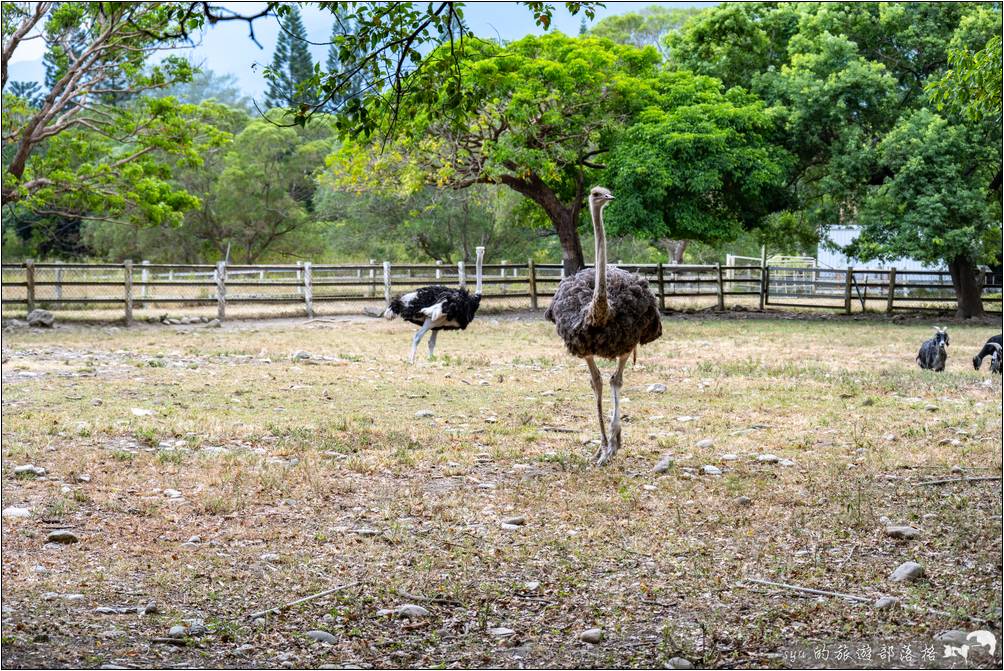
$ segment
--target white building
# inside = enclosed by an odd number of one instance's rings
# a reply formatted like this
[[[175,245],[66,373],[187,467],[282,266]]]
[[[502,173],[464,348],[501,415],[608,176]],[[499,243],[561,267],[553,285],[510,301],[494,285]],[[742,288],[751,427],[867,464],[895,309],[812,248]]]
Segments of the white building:
[[[899,258],[888,261],[877,260],[865,261],[844,255],[839,249],[832,249],[826,242],[832,243],[838,247],[843,247],[849,244],[860,235],[860,227],[856,225],[840,225],[831,227],[826,234],[826,241],[821,241],[817,249],[817,267],[841,269],[852,266],[857,269],[889,269],[894,267],[898,270],[923,271],[944,271],[948,269],[943,265],[929,265],[911,258]],[[910,279],[917,281],[924,276],[915,275]]]

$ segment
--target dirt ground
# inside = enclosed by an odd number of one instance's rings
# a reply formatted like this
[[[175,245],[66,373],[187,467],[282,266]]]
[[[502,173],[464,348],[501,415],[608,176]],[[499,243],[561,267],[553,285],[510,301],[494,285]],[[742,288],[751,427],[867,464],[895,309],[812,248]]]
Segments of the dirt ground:
[[[692,315],[665,318],[663,338],[643,349],[624,375],[624,446],[607,468],[590,465],[598,430],[586,366],[565,352],[552,327],[537,315],[479,317],[466,332],[441,334],[435,360],[406,363],[413,326],[376,319],[291,320],[206,326],[66,327],[47,331],[18,329],[3,333],[3,665],[7,667],[403,667],[672,667],[681,657],[700,667],[793,667],[792,650],[886,645],[930,647],[944,665],[942,632],[988,630],[1001,639],[1002,509],[1000,480],[922,484],[933,479],[1000,477],[1002,468],[1002,378],[972,369],[971,357],[1000,324],[953,325],[947,372],[919,371],[913,358],[932,327],[926,319],[729,319]],[[889,574],[907,560],[925,567],[918,580],[893,583]],[[749,582],[762,580],[862,597],[860,602]],[[336,587],[330,594],[258,618],[253,613]],[[1000,666],[973,646],[969,666]],[[48,533],[63,529],[79,542],[47,543]],[[914,539],[890,537],[888,525],[914,528]],[[591,627],[603,630],[596,644],[581,640]],[[880,610],[872,602],[886,595],[900,601]],[[667,455],[673,462],[663,473],[652,470]]]

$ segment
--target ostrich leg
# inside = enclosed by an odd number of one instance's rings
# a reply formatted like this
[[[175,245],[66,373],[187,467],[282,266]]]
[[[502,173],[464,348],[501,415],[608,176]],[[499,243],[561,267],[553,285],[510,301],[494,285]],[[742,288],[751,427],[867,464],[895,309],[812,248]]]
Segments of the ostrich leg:
[[[438,335],[438,330],[433,330],[429,338],[428,345],[429,360],[433,358],[437,335]]]
[[[591,386],[596,397],[597,410],[601,435],[601,444],[594,455],[594,459],[603,461],[608,445],[604,421],[604,416],[602,406],[602,376],[594,361],[593,357],[584,357],[591,374]]]
[[[622,385],[624,368],[631,355],[630,353],[619,358],[616,372],[611,376],[610,383],[612,392],[613,404],[613,410],[610,427],[610,437],[607,450],[604,456],[603,455],[597,465],[602,465],[615,455],[620,446],[621,430],[620,424],[619,399],[620,390]]]
[[[414,364],[417,348],[422,338],[432,325],[432,320],[427,318],[424,323],[415,334],[409,359],[409,362]]]

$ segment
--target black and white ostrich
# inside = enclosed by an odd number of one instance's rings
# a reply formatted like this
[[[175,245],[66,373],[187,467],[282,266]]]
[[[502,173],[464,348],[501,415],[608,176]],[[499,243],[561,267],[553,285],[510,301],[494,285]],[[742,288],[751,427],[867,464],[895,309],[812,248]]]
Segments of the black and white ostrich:
[[[1002,340],[1002,335],[996,335],[988,339],[981,350],[973,359],[973,363],[974,369],[979,370],[984,358],[993,356],[994,352],[1000,350],[1004,343]]]
[[[482,266],[485,247],[476,247],[476,288],[473,296],[465,289],[436,285],[427,286],[393,298],[383,316],[391,320],[396,316],[420,326],[413,339],[409,361],[414,364],[417,348],[422,338],[428,331],[432,331],[428,343],[429,359],[433,356],[438,332],[442,330],[464,330],[474,318],[479,307],[482,293]]]
[[[924,342],[919,350],[916,360],[920,368],[932,370],[936,372],[943,372],[947,359],[947,348],[949,345],[949,337],[946,329],[935,326],[935,336]]]
[[[602,215],[603,208],[615,197],[604,187],[594,187],[588,196],[595,236],[595,269],[584,269],[561,282],[544,317],[551,321],[571,354],[585,359],[591,374],[591,385],[595,395],[601,434],[601,445],[594,457],[598,466],[608,463],[620,447],[621,437],[619,399],[625,363],[639,345],[651,342],[662,335],[662,327],[656,300],[643,277],[606,265],[606,243]],[[595,356],[617,360],[617,369],[610,379],[613,409],[608,436],[604,426],[601,374],[594,360]]]

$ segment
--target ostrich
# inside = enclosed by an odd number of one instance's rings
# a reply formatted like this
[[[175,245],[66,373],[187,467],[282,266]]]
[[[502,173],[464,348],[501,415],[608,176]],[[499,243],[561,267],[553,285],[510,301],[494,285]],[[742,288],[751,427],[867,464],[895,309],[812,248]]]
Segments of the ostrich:
[[[973,359],[973,363],[974,369],[979,370],[981,366],[983,359],[989,356],[992,356],[997,349],[1001,348],[1004,343],[1001,335],[996,335],[988,339],[981,350]]]
[[[923,343],[917,355],[916,360],[920,368],[933,370],[936,372],[943,372],[947,359],[947,348],[949,345],[949,337],[946,329],[939,327],[935,327],[935,336]]]
[[[429,359],[433,357],[438,332],[442,330],[464,330],[474,318],[480,304],[482,292],[482,265],[485,247],[476,247],[476,289],[473,297],[467,290],[438,285],[427,286],[394,298],[384,313],[384,317],[391,319],[398,316],[420,327],[413,339],[409,362],[414,363],[418,346],[426,332],[432,331],[428,343]]]
[[[595,237],[595,269],[584,269],[561,282],[544,317],[551,321],[571,354],[585,359],[591,375],[591,385],[595,395],[601,435],[601,445],[594,457],[598,466],[608,463],[620,447],[621,432],[619,411],[620,391],[626,362],[639,345],[651,342],[662,335],[662,327],[656,301],[645,279],[617,268],[606,266],[606,242],[601,210],[615,197],[605,187],[594,187],[588,196]],[[601,374],[594,360],[596,356],[617,360],[616,372],[610,378],[613,408],[608,437],[604,424]]]

